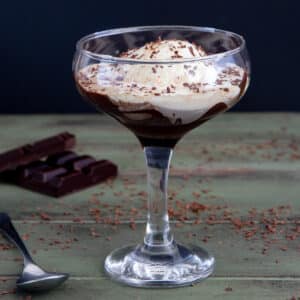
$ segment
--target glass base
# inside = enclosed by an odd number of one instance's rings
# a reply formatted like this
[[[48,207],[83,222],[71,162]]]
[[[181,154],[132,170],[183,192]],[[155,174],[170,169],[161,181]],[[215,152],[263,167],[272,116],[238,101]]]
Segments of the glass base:
[[[199,247],[195,246],[185,247],[174,243],[167,247],[147,247],[146,245],[128,246],[115,250],[105,259],[105,270],[112,279],[130,286],[149,288],[154,287],[164,288],[169,288],[190,285],[206,278],[213,272],[215,260],[206,251]]]

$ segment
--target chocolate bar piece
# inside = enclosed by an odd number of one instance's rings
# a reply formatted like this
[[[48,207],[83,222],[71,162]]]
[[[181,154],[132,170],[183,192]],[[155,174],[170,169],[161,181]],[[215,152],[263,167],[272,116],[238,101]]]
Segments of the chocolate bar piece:
[[[12,150],[6,152],[0,155],[0,172],[8,170],[14,169],[19,166],[28,164],[28,163],[36,161],[46,156],[47,156],[70,149],[74,146],[76,141],[74,135],[66,132],[60,134],[38,141],[32,144],[28,144]]]
[[[14,180],[15,183],[25,188],[55,197],[59,197],[93,185],[103,181],[110,177],[113,177],[117,175],[117,166],[107,160],[96,161],[93,157],[85,155],[77,155],[76,153],[69,151],[65,151],[60,153],[49,156],[45,161],[36,161],[24,166],[18,167],[15,171],[7,172],[7,174],[10,173],[9,177]]]

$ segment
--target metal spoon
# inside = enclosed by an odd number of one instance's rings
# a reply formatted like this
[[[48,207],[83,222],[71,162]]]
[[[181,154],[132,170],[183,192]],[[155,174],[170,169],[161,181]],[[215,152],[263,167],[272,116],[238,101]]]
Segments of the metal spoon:
[[[9,216],[5,213],[0,213],[0,229],[8,239],[14,243],[18,247],[22,254],[24,259],[24,268],[22,273],[16,283],[17,287],[24,290],[32,292],[35,291],[44,291],[52,289],[63,283],[69,276],[69,274],[63,273],[53,273],[47,272],[40,268],[33,260],[22,240],[13,225]]]

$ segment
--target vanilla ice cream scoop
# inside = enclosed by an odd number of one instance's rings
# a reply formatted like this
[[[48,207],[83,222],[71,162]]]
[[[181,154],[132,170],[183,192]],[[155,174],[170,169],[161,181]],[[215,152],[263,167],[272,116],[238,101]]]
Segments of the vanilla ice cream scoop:
[[[233,63],[220,64],[213,61],[196,59],[207,56],[203,48],[187,41],[179,40],[159,40],[148,43],[139,48],[131,49],[121,54],[122,58],[134,59],[134,61],[116,64],[102,62],[98,64],[94,64],[80,70],[80,77],[87,80],[88,84],[84,81],[82,87],[91,91],[108,96],[113,103],[118,106],[119,110],[128,112],[143,110],[147,108],[155,109],[169,119],[171,123],[175,123],[179,120],[183,125],[197,120],[216,104],[223,103],[229,108],[237,101],[241,92],[240,85],[244,78],[245,72],[242,68]],[[186,62],[181,59],[194,59],[196,60]],[[177,59],[177,63],[168,62]],[[150,62],[155,60],[155,64]]]
[[[132,49],[128,51],[121,54],[120,56],[135,59],[148,60],[169,60],[179,58],[186,58],[184,59],[206,56],[206,53],[203,48],[187,41],[179,40],[164,40],[158,39],[157,41],[148,43],[143,46],[139,48]]]
[[[186,86],[182,85],[185,83],[191,84],[203,82],[204,83],[215,81],[217,76],[217,70],[207,63],[198,61],[187,63],[167,64],[163,63],[153,64],[140,63],[136,64],[124,64],[116,68],[110,64],[106,65],[102,64],[102,69],[100,70],[98,80],[104,83],[106,79],[111,80],[112,78],[125,84],[135,84],[145,90],[153,88],[157,88],[157,93],[171,92],[175,87],[182,93],[190,93]],[[175,40],[158,40],[146,44],[140,48],[132,49],[122,54],[121,57],[142,60],[156,60],[160,61],[167,60],[195,58],[206,56],[205,51],[200,47],[187,41]]]

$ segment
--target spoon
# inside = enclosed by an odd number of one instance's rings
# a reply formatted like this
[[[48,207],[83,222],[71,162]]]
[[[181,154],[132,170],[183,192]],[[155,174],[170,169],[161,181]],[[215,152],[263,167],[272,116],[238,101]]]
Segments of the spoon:
[[[24,259],[24,268],[22,273],[16,283],[17,287],[24,290],[32,292],[37,291],[44,291],[52,289],[63,283],[69,276],[69,274],[63,273],[56,273],[46,272],[35,263],[32,258],[25,245],[13,225],[9,216],[5,213],[0,213],[0,229],[8,239],[14,243],[18,247],[22,254]]]

